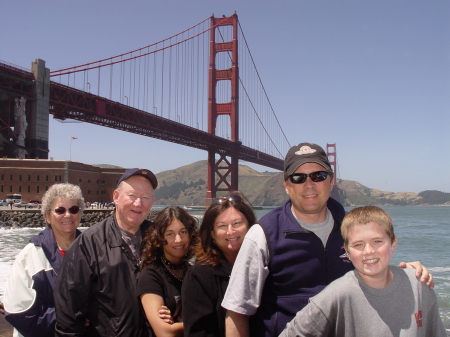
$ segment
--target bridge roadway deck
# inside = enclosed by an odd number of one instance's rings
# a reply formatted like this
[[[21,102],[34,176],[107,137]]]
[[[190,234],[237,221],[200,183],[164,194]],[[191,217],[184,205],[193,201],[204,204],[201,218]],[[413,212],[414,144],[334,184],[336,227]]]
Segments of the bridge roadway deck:
[[[50,86],[50,113],[57,119],[72,119],[134,133],[183,145],[229,156],[237,153],[238,159],[283,171],[283,160],[255,149],[244,146],[238,141],[236,142],[213,135],[201,130],[170,120],[84,91],[51,81]],[[24,95],[29,98],[34,88],[33,74],[0,62],[0,91],[13,95]]]

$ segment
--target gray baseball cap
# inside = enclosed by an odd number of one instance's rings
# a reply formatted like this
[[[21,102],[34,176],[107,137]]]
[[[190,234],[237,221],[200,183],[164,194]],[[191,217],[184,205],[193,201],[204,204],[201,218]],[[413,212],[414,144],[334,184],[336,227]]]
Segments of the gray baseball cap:
[[[288,152],[285,158],[284,165],[285,179],[287,179],[287,176],[292,174],[302,165],[306,163],[316,163],[324,167],[327,171],[332,172],[332,169],[328,157],[323,148],[316,144],[308,143],[300,143],[300,144],[293,146]]]

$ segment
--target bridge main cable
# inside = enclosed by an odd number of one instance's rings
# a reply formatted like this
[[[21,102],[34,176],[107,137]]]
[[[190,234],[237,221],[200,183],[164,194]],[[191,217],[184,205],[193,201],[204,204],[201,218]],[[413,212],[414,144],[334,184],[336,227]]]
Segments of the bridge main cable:
[[[183,31],[172,36],[155,43],[124,53],[114,56],[96,61],[91,62],[76,66],[65,68],[58,70],[50,71],[50,77],[59,76],[90,70],[112,65],[123,62],[129,61],[135,59],[158,52],[172,47],[193,39],[201,35],[210,31],[210,27],[190,37],[167,46],[148,52],[116,61],[112,61],[107,63],[101,64],[101,63],[106,61],[111,60],[143,50],[165,42],[165,41],[170,40],[186,32],[191,30],[205,22],[211,18],[207,18],[199,23]],[[217,26],[221,25],[219,23]],[[222,19],[226,20],[227,18]]]

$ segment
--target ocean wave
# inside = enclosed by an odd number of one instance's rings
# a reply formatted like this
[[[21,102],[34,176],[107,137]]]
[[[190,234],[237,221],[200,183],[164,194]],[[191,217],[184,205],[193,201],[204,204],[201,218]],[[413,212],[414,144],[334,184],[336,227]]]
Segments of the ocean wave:
[[[42,227],[24,228],[10,228],[0,227],[0,234],[3,235],[9,233],[27,232],[34,231],[41,231],[46,227]]]
[[[431,272],[443,273],[450,272],[450,267],[432,267],[427,269]]]

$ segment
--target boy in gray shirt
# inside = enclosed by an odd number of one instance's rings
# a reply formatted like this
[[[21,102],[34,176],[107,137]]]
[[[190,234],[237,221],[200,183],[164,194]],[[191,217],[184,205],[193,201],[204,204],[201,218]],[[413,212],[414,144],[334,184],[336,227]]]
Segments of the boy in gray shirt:
[[[295,318],[287,325],[280,337],[299,336],[447,336],[444,326],[440,317],[435,293],[416,278],[415,271],[388,265],[397,245],[397,241],[390,216],[383,210],[373,205],[354,209],[345,216],[341,228],[346,253],[356,269],[349,272],[329,285],[317,295],[310,299],[308,305],[296,314]]]

